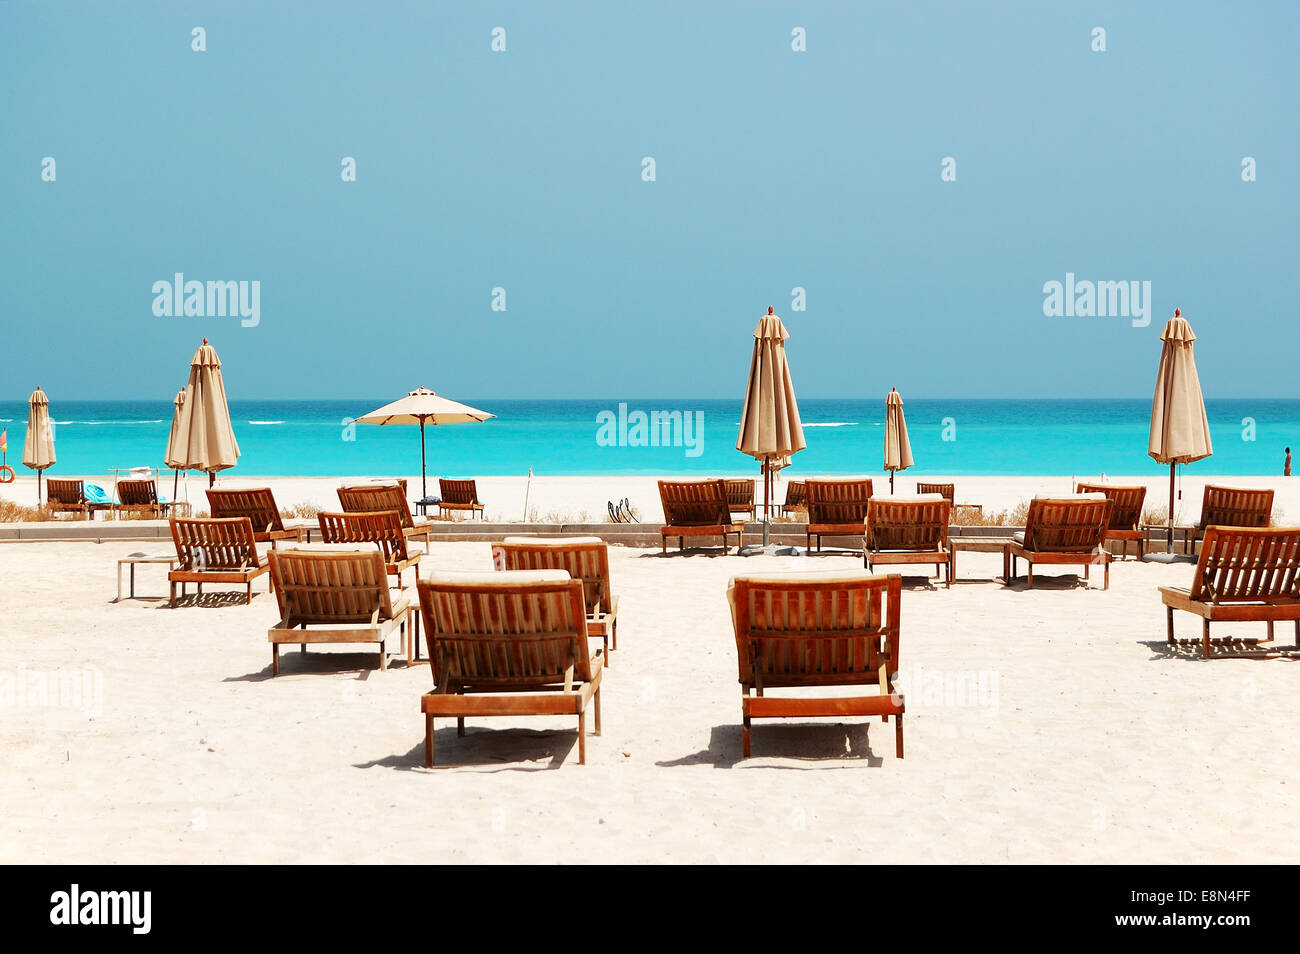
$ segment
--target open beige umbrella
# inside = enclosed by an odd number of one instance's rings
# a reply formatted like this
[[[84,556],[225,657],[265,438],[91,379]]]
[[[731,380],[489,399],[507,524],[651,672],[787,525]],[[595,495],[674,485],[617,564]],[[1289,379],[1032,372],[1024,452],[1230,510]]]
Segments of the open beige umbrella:
[[[50,420],[47,396],[38,385],[29,398],[29,415],[23,455],[24,465],[37,471],[38,479],[37,506],[41,504],[42,496],[41,488],[43,471],[53,465],[56,461],[54,442],[54,435]]]
[[[177,496],[178,480],[179,472],[184,469],[182,433],[180,429],[182,412],[185,402],[186,389],[182,389],[177,392],[174,402],[174,412],[164,457],[165,464],[174,470],[173,501]]]
[[[215,472],[233,467],[241,453],[231,423],[219,357],[206,338],[192,358],[189,378],[174,426],[177,432],[175,445],[169,437],[168,452],[171,456],[167,463],[175,469],[203,471],[209,473],[209,485],[215,482]]]
[[[779,316],[769,307],[767,315],[762,316],[753,334],[754,342],[736,449],[762,462],[764,482],[764,547],[768,541],[773,470],[788,465],[790,456],[807,447],[804,436],[786,354],[785,343],[789,335]]]
[[[1168,551],[1172,553],[1174,514],[1175,471],[1176,465],[1194,462],[1213,454],[1208,421],[1193,352],[1195,335],[1179,309],[1175,310],[1175,316],[1168,321],[1160,336],[1163,343],[1153,400],[1148,453],[1155,461],[1170,465]]]
[[[362,417],[356,418],[357,422],[381,425],[419,425],[421,438],[422,486],[422,499],[427,499],[425,424],[437,426],[449,424],[484,421],[496,416],[440,396],[427,388],[419,387],[405,396]]]
[[[886,400],[887,409],[884,440],[884,469],[890,471],[890,490],[893,494],[895,471],[908,469],[914,462],[911,451],[901,397],[895,388],[891,388]]]

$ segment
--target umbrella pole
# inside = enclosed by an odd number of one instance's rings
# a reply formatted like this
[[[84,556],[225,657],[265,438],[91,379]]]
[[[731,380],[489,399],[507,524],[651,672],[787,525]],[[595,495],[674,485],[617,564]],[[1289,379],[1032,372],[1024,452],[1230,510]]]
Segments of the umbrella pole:
[[[1175,463],[1170,463],[1169,493],[1168,516],[1167,553],[1173,554],[1173,549],[1174,505],[1175,483]]]
[[[422,471],[422,499],[427,498],[426,457],[425,432],[425,421],[422,416],[420,420]]]
[[[209,471],[209,487],[214,486],[215,482],[215,471]]]
[[[763,547],[769,546],[770,524],[770,500],[772,479],[770,461],[765,459],[763,463],[764,483],[764,508]]]
[[[895,471],[891,469],[890,474],[890,490],[892,496],[894,492],[894,485]]]
[[[173,505],[176,501],[178,496],[178,487],[179,471],[174,469],[174,482],[172,499]]]

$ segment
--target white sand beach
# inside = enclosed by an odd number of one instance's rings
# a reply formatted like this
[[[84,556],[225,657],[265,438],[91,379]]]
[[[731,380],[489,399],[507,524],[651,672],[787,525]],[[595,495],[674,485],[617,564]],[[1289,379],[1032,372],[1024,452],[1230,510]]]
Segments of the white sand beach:
[[[396,661],[380,673],[373,654],[325,646],[284,652],[282,675],[272,680],[266,631],[278,615],[263,576],[251,604],[168,607],[155,600],[114,601],[116,560],[142,548],[139,542],[0,543],[6,598],[0,640],[2,862],[971,862],[1300,862],[1294,839],[1279,837],[1300,814],[1300,760],[1287,727],[1300,720],[1293,658],[1201,660],[1193,650],[1168,651],[1158,585],[1189,583],[1193,566],[1115,563],[1109,591],[1043,570],[1037,590],[973,582],[946,590],[909,576],[902,601],[902,674],[907,703],[905,760],[894,758],[892,725],[869,720],[758,723],[752,759],[742,761],[736,651],[723,591],[732,575],[784,569],[860,567],[860,556],[830,553],[812,557],[660,556],[657,549],[611,548],[613,583],[622,601],[619,644],[603,686],[604,735],[588,738],[587,765],[578,766],[574,718],[471,718],[465,739],[448,720],[437,734],[439,768],[424,770],[419,696],[431,686],[429,667]],[[629,496],[653,522],[658,508],[651,478],[554,478],[534,480],[537,510],[599,513],[607,499]],[[1007,508],[1036,492],[1067,492],[1070,478],[958,477],[957,498]],[[1201,481],[1280,488],[1276,507],[1300,522],[1300,482],[1236,477],[1184,481],[1189,520],[1198,514]],[[434,543],[421,571],[491,568],[487,543]],[[519,517],[524,487],[516,478],[484,478],[479,485],[491,516]],[[272,479],[280,504],[328,503],[337,479]],[[966,554],[961,575],[992,577],[1001,567],[996,555]],[[165,595],[165,567],[139,568],[138,594]],[[40,688],[60,681],[83,690],[52,706]],[[1262,636],[1263,624],[1223,624],[1223,631]],[[1178,635],[1197,636],[1199,623],[1184,615]],[[1281,625],[1278,645],[1294,645],[1293,629]],[[1148,506],[1164,499],[1157,479]]]

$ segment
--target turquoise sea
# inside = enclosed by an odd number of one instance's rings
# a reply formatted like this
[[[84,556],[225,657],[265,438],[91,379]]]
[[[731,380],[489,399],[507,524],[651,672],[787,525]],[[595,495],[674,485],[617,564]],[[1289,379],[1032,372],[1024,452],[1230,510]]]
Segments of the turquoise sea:
[[[537,475],[639,474],[741,474],[758,470],[754,461],[734,450],[740,413],[739,400],[498,400],[465,396],[465,402],[498,415],[491,421],[427,429],[429,475],[459,476],[525,474],[530,466]],[[1150,399],[971,400],[907,399],[904,407],[916,465],[908,474],[1155,474],[1165,470],[1146,456]],[[344,423],[395,398],[391,395],[356,401],[231,401],[232,418],[243,455],[231,476],[380,475],[419,473],[419,428]],[[51,395],[58,461],[51,474],[105,474],[114,467],[161,466],[172,412],[171,401],[64,401]],[[1281,474],[1284,446],[1300,447],[1300,400],[1246,399],[1207,402],[1215,455],[1191,467],[1205,474]],[[882,398],[866,399],[806,399],[799,402],[809,448],[796,456],[790,474],[876,473],[881,470],[885,408]],[[634,411],[680,412],[703,427],[680,446],[627,446],[638,439]],[[0,427],[8,430],[8,461],[19,473],[28,407],[23,400],[0,402]],[[627,429],[619,428],[619,403],[626,404]],[[613,424],[601,430],[602,411]]]

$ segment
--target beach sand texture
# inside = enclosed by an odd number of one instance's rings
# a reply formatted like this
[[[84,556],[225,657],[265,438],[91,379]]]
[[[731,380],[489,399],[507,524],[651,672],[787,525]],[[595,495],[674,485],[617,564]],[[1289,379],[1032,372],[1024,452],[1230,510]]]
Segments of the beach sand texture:
[[[757,723],[753,759],[742,760],[735,646],[723,591],[732,575],[783,569],[860,567],[859,557],[660,557],[656,550],[611,548],[612,574],[621,602],[620,639],[603,687],[604,736],[588,739],[588,765],[577,765],[575,718],[471,718],[467,738],[457,739],[453,719],[438,728],[439,769],[424,770],[419,696],[432,685],[428,666],[376,668],[375,655],[332,646],[284,652],[282,675],[272,680],[266,630],[278,616],[264,576],[251,605],[166,607],[143,599],[113,604],[115,561],[141,546],[137,542],[0,545],[6,604],[0,627],[0,679],[89,672],[95,691],[78,706],[9,705],[0,718],[1,861],[10,862],[1121,862],[1300,861],[1296,840],[1279,836],[1299,815],[1300,759],[1287,727],[1300,721],[1293,660],[1211,660],[1166,651],[1158,585],[1189,583],[1191,565],[1115,564],[1109,592],[1043,576],[1036,591],[987,583],[929,590],[920,577],[907,580],[901,611],[907,759],[893,755],[893,727],[878,721]],[[422,570],[491,568],[486,543],[436,543]],[[995,555],[965,554],[962,575],[993,576],[1001,565]],[[165,569],[140,567],[138,593],[165,594]],[[614,495],[613,480],[589,483],[583,497]],[[1197,636],[1199,622],[1185,615],[1176,622],[1181,636]],[[1278,644],[1294,644],[1293,628],[1282,625]],[[1222,630],[1262,636],[1261,624]]]

